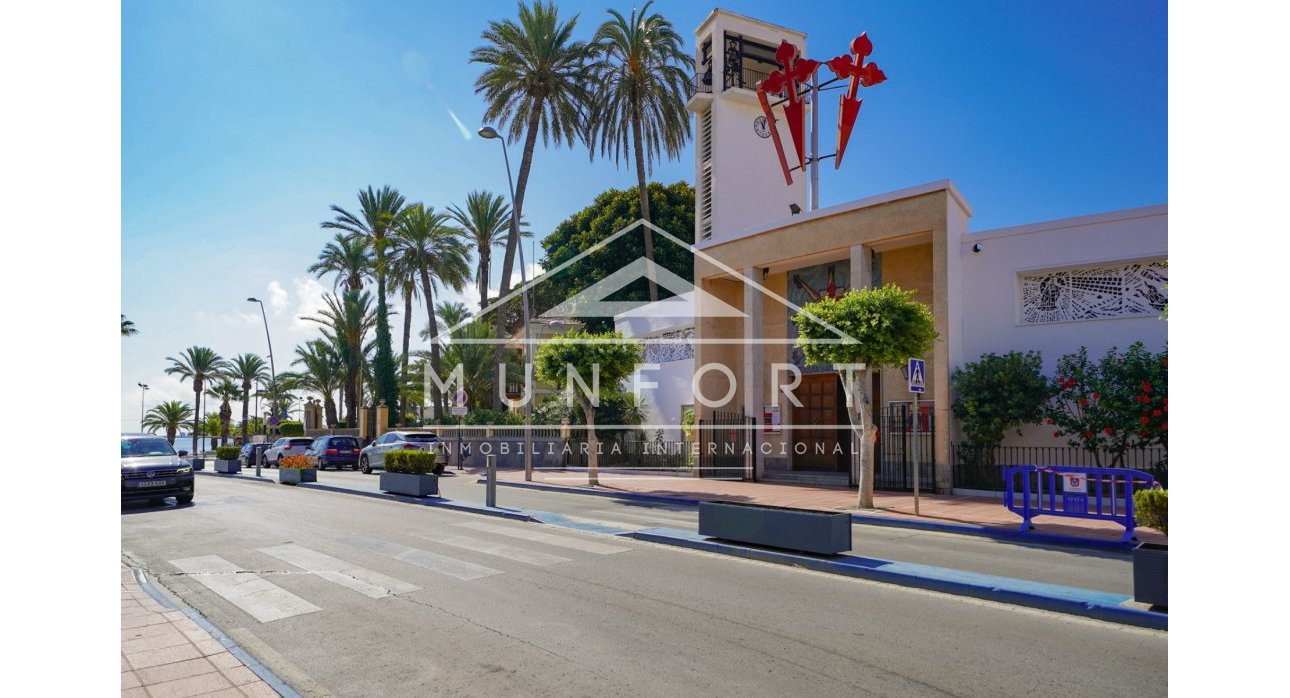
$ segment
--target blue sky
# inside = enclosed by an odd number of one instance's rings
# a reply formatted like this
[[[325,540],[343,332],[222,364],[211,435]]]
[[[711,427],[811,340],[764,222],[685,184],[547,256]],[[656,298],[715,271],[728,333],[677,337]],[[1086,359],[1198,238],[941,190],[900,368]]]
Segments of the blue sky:
[[[297,316],[313,312],[331,281],[312,281],[305,270],[331,235],[318,228],[333,203],[351,208],[359,188],[391,184],[412,200],[441,208],[479,187],[505,192],[505,174],[496,143],[471,137],[484,109],[472,86],[480,69],[466,60],[488,20],[515,16],[514,2],[457,3],[228,0],[126,3],[122,15],[122,309],[142,333],[122,341],[122,429],[137,425],[141,381],[150,385],[147,402],[192,398],[191,387],[163,374],[167,357],[193,345],[209,345],[224,355],[266,351],[258,309],[243,299],[253,295],[266,300],[280,371],[286,369],[293,346],[317,333]],[[822,206],[942,178],[952,178],[975,209],[972,231],[1167,201],[1167,16],[1164,2],[798,3],[750,2],[730,3],[723,8],[806,32],[812,57],[824,59],[843,52],[853,36],[867,30],[889,81],[865,93],[865,104],[843,168],[822,170]],[[585,150],[538,149],[524,212],[539,238],[606,188],[634,185],[633,168],[587,158]],[[709,4],[659,1],[654,4],[688,40],[711,8]],[[559,2],[562,14],[579,14],[577,37],[589,38],[609,2]],[[655,167],[654,181],[691,179],[692,151]],[[417,310],[415,328],[425,325],[424,310]]]

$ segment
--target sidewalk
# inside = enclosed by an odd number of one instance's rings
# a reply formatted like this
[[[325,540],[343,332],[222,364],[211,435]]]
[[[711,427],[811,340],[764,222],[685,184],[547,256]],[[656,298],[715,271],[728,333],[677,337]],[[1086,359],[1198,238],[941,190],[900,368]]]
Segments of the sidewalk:
[[[716,499],[765,505],[828,511],[849,510],[853,513],[899,521],[914,521],[972,526],[1018,532],[1022,519],[1004,507],[1001,498],[974,496],[921,494],[918,517],[914,515],[913,493],[874,492],[875,511],[856,511],[857,493],[855,489],[757,482],[732,481],[646,473],[608,473],[601,471],[598,492],[620,492],[679,498],[699,501]],[[1112,522],[1046,516],[1034,520],[1035,533],[1118,541],[1125,529]],[[534,470],[533,483],[588,490],[586,470]],[[1135,532],[1140,541],[1166,543],[1166,537],[1152,529],[1139,527]],[[498,470],[498,480],[503,483],[524,483],[523,470]],[[472,472],[483,475],[483,468],[470,468]]]
[[[121,569],[121,657],[121,696],[177,697],[201,695],[218,696],[256,696],[275,697],[279,695],[221,644],[181,611],[168,609],[154,599],[139,586],[130,569],[122,564]]]

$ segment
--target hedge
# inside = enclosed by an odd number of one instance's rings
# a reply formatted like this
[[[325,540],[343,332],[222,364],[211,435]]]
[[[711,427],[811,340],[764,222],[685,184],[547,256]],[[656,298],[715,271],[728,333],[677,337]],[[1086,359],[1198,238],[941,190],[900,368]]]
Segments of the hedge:
[[[279,423],[279,434],[282,436],[304,436],[304,427],[303,422],[296,420],[284,420]]]
[[[238,460],[240,453],[240,449],[236,446],[221,446],[216,448],[216,458],[220,460]]]
[[[434,451],[414,450],[397,450],[386,453],[384,457],[385,471],[393,473],[424,474],[431,472],[436,467],[437,455]]]

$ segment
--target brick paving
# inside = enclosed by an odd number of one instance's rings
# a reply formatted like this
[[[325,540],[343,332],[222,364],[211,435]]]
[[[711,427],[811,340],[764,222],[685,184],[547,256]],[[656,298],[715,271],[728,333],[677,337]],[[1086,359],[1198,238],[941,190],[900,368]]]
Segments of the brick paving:
[[[1020,528],[1021,518],[1004,507],[1001,498],[957,495],[920,495],[919,516],[914,516],[914,499],[912,493],[874,492],[875,511],[856,511],[857,495],[856,489],[770,483],[758,483],[642,473],[627,474],[601,472],[598,490],[631,492],[698,500],[721,500],[824,511],[851,510],[857,513],[897,519],[973,525],[1014,530]],[[1112,522],[1045,516],[1032,521],[1038,533],[1116,540],[1123,536],[1124,528]],[[533,481],[537,483],[583,488],[588,488],[586,471],[535,470]],[[1165,542],[1165,537],[1152,529],[1136,528],[1138,539],[1149,542]],[[499,481],[524,482],[524,472],[516,470],[499,470]],[[471,469],[482,474],[482,469]]]
[[[149,696],[155,698],[178,698],[188,696],[261,696],[274,697],[279,695],[209,634],[180,611],[168,609],[156,601],[139,587],[130,569],[121,565],[121,696]]]

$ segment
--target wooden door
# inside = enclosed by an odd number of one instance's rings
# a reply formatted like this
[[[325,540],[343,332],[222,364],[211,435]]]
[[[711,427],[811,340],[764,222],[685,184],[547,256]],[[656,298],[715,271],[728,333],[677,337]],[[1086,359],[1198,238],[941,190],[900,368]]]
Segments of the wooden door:
[[[802,406],[793,405],[793,471],[845,472],[847,460],[844,455],[848,447],[846,439],[838,426],[846,424],[844,396],[837,373],[823,373],[805,374],[795,393]]]

